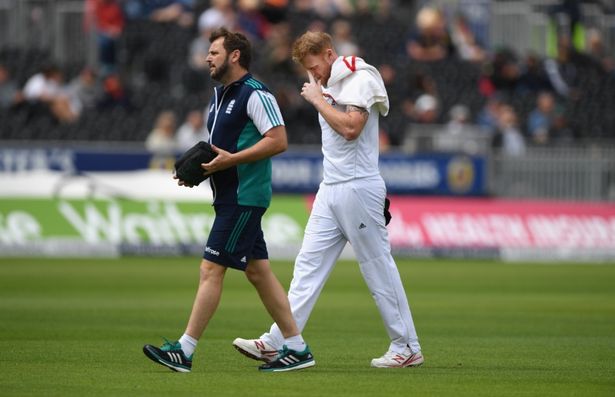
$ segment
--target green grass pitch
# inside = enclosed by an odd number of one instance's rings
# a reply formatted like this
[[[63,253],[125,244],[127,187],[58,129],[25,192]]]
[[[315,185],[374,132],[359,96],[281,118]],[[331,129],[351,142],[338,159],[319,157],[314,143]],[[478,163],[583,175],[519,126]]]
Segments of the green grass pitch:
[[[256,362],[239,355],[230,344],[235,337],[257,337],[271,323],[257,296],[241,272],[228,271],[221,304],[197,350],[192,374],[174,373],[146,359],[141,350],[144,343],[160,344],[162,335],[176,340],[182,333],[190,311],[198,277],[198,258],[126,258],[117,260],[67,259],[0,259],[0,396],[390,396],[615,396],[615,265],[564,265],[508,264],[485,261],[398,260],[427,362],[421,368],[388,370],[369,368],[370,359],[385,352],[389,342],[372,299],[354,262],[339,262],[318,303],[304,334],[316,356],[316,368],[288,373],[258,373]],[[272,266],[286,287],[292,273],[292,262],[275,262]]]

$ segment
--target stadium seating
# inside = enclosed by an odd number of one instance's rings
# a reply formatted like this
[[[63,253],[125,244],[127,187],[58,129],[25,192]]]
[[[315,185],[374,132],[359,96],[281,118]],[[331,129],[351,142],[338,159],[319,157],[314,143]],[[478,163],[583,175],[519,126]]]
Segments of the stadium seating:
[[[176,24],[135,20],[127,24],[119,43],[120,73],[129,94],[128,105],[85,111],[76,123],[68,125],[55,122],[49,115],[26,106],[19,109],[0,112],[0,139],[27,139],[97,141],[143,141],[159,112],[166,109],[174,110],[180,118],[191,109],[205,107],[210,94],[209,87],[203,90],[192,90],[187,70],[188,46],[197,33],[192,29],[181,27]],[[454,58],[425,64],[408,60],[404,48],[409,26],[393,16],[383,17],[360,13],[353,17],[354,35],[366,58],[372,64],[391,63],[399,71],[410,70],[423,70],[435,81],[441,102],[439,122],[446,123],[448,109],[457,104],[465,104],[469,109],[474,117],[485,103],[486,98],[479,93],[478,84],[482,66]],[[615,76],[599,71],[591,65],[585,65],[578,70],[577,87],[583,87],[581,95],[566,103],[566,111],[571,124],[580,138],[615,138]],[[13,47],[0,48],[0,62],[8,67],[14,78],[21,86],[48,61],[53,60],[49,50]],[[294,126],[288,134],[292,144],[317,144],[320,139],[313,117],[297,109],[283,109],[287,124]],[[509,101],[523,121],[535,105],[535,93],[529,92],[510,96]],[[77,75],[82,65],[62,64],[67,80]],[[277,81],[276,75],[268,75],[267,69],[258,64],[254,66],[265,81]],[[305,16],[290,14],[289,20],[302,20]],[[393,108],[401,103],[392,103]]]

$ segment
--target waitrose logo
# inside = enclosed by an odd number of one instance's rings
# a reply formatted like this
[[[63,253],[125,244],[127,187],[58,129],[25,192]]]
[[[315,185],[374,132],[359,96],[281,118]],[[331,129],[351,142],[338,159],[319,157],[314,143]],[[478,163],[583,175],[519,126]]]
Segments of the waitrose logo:
[[[204,246],[215,217],[212,206],[205,204],[186,206],[173,202],[143,202],[106,200],[45,200],[33,201],[23,200],[23,202],[14,202],[9,206],[0,200],[0,242],[3,246],[30,244],[48,240],[94,244],[148,244],[152,245],[197,244]],[[296,244],[301,242],[304,226],[283,212],[268,211],[263,221],[263,227],[268,243],[273,245]]]
[[[74,206],[67,202],[61,202],[57,209],[87,243],[96,243],[104,241],[115,243],[127,242],[132,243],[148,242],[154,244],[165,244],[202,242],[206,240],[214,219],[213,215],[192,213],[183,215],[174,203],[148,203],[146,213],[126,213],[118,203],[110,202],[103,210],[90,203],[85,203],[82,211],[78,211]]]

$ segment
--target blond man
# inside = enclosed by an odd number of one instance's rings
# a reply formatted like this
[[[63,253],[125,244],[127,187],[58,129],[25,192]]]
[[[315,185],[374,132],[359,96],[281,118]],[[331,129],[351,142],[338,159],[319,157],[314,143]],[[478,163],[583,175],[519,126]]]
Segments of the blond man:
[[[404,288],[395,262],[390,251],[390,244],[384,216],[386,188],[378,167],[378,124],[380,115],[386,116],[389,108],[388,96],[381,77],[376,69],[357,57],[339,57],[334,50],[330,35],[320,32],[305,32],[293,45],[293,59],[307,69],[308,81],[302,87],[301,96],[317,110],[322,133],[323,176],[305,232],[303,244],[296,259],[293,278],[288,295],[292,312],[299,328],[303,330],[321,291],[344,247],[350,242],[358,260],[361,272],[376,302],[390,339],[388,351],[382,356],[371,361],[373,367],[386,368],[419,366],[424,362]],[[249,340],[238,338],[232,343],[239,351],[252,358],[269,361],[266,351],[277,349],[284,341],[278,325],[274,323],[270,330],[258,339]]]

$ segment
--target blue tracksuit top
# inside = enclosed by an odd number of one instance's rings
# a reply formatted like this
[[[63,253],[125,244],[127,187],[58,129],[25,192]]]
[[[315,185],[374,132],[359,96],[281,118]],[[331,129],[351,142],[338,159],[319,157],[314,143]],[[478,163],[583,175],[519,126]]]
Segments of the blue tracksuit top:
[[[247,110],[248,101],[255,90],[269,93],[268,89],[260,82],[255,80],[249,72],[241,79],[225,87],[221,86],[216,87],[209,110],[207,125],[209,132],[209,142],[214,145],[231,153],[235,153],[252,146],[262,139],[262,136],[249,116]],[[210,183],[214,196],[214,205],[242,205],[269,208],[272,193],[271,184],[272,169],[270,157],[255,162],[242,164],[214,173],[210,178]],[[283,125],[281,115],[275,111],[271,103],[272,99],[259,94],[261,101],[274,125]]]

